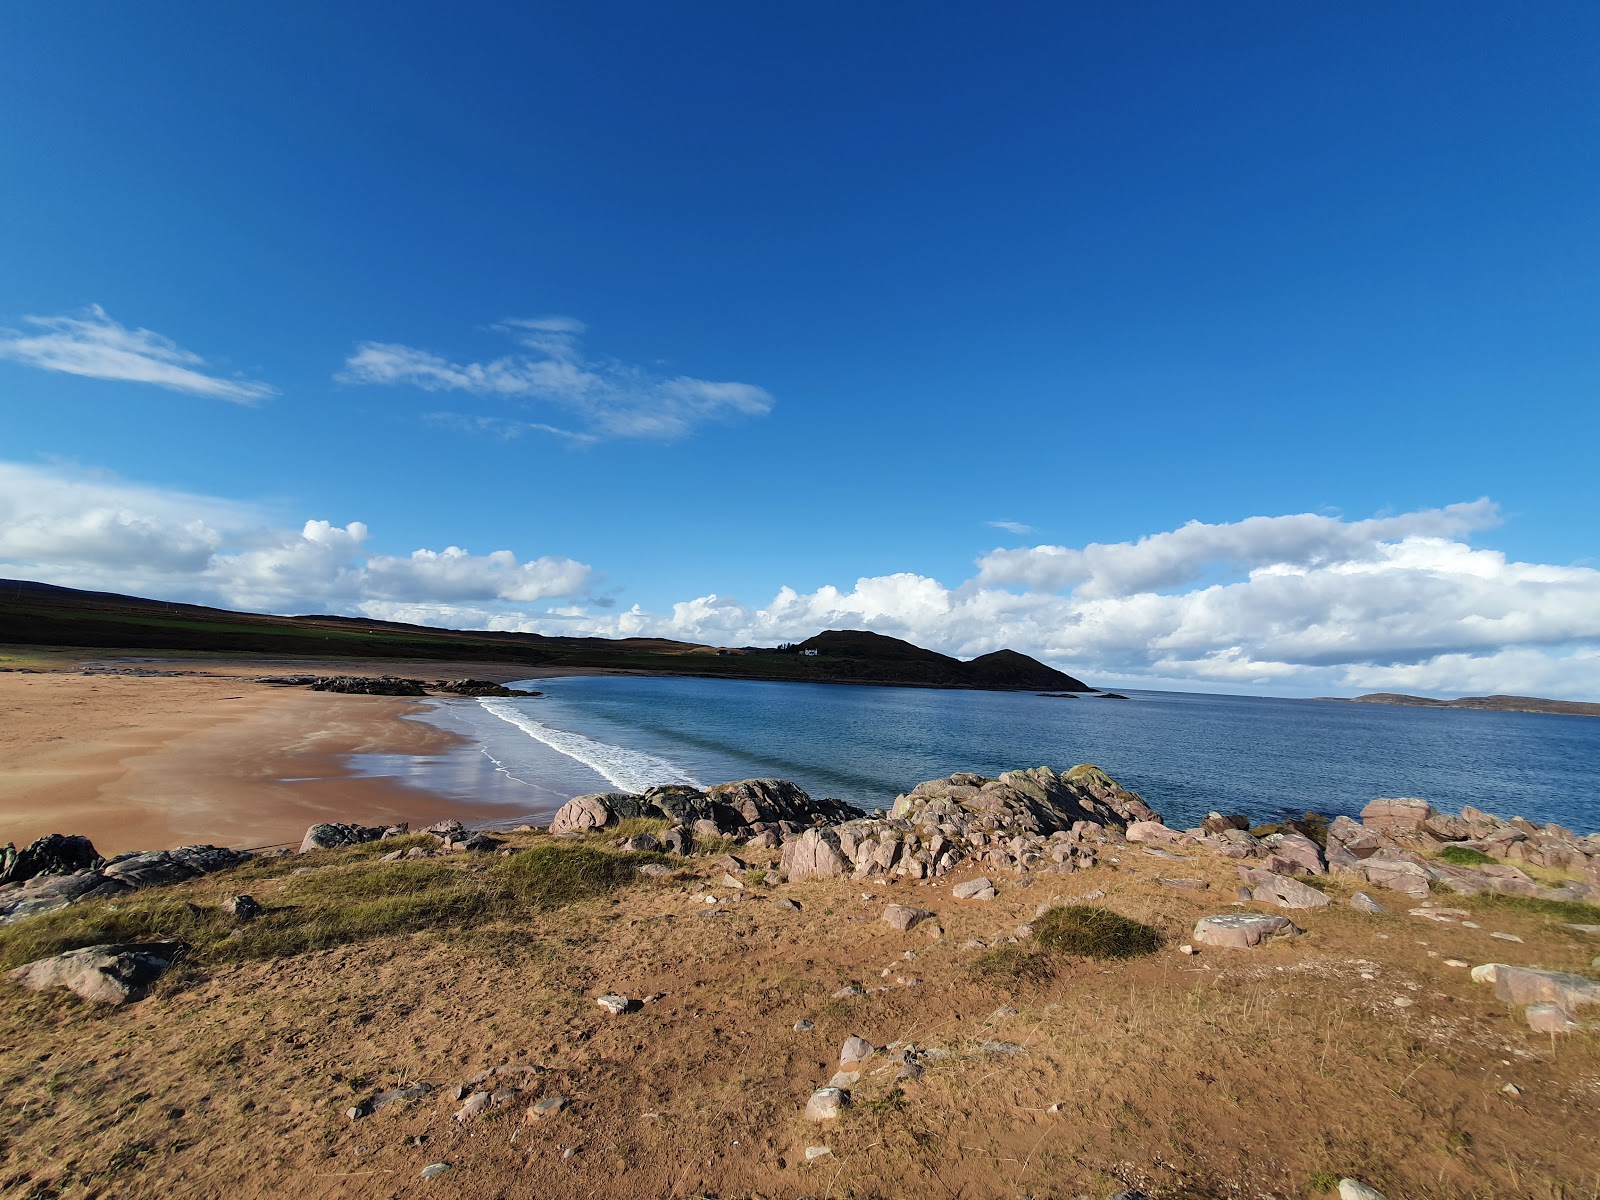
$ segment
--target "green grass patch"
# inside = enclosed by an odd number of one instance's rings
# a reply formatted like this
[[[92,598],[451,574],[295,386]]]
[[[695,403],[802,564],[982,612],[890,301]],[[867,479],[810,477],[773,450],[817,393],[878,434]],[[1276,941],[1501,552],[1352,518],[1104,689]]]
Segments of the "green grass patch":
[[[1471,847],[1452,845],[1440,850],[1435,857],[1442,861],[1458,866],[1475,866],[1493,864],[1497,861],[1491,856]]]
[[[1051,909],[1033,922],[1033,939],[1040,946],[1060,953],[1103,959],[1119,959],[1135,957],[1155,952],[1161,945],[1160,933],[1154,928],[1105,908],[1087,905],[1071,905]]]

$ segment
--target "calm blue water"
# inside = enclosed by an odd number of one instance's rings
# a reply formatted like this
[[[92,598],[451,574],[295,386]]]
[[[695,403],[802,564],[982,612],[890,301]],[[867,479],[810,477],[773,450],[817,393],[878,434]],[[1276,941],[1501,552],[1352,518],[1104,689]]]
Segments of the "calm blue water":
[[[1210,810],[1241,811],[1259,819],[1305,811],[1354,814],[1377,796],[1420,796],[1451,812],[1469,804],[1502,815],[1557,822],[1582,833],[1600,829],[1600,719],[1179,693],[1133,692],[1126,701],[1003,693],[618,676],[531,680],[543,699],[445,702],[428,718],[469,738],[472,751],[392,772],[448,792],[504,801],[521,817],[545,818],[570,795],[672,782],[707,784],[762,775],[792,779],[813,794],[839,797],[870,808],[884,805],[919,781],[965,770],[992,776],[1013,768],[1094,762],[1161,811],[1171,825],[1191,825]]]

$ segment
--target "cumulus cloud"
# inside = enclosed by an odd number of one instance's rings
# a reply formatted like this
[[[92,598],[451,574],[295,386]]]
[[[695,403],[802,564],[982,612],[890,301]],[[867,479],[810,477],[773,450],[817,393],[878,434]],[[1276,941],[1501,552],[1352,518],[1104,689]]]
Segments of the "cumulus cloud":
[[[979,559],[979,584],[1055,591],[1071,587],[1088,596],[1113,596],[1180,587],[1200,579],[1213,569],[1245,570],[1276,564],[1313,566],[1378,552],[1376,548],[1394,539],[1416,536],[1453,537],[1492,527],[1500,521],[1498,509],[1488,498],[1438,509],[1352,522],[1325,515],[1254,516],[1235,523],[1211,524],[1192,521],[1175,530],[1149,535],[1136,541],[1110,544],[1091,543],[1081,548],[1050,545],[993,551]]]
[[[1517,561],[1459,539],[1498,520],[1493,503],[1480,502],[1356,522],[1309,516],[1263,517],[1224,526],[1189,525],[1127,543],[992,553],[980,559],[977,577],[953,587],[911,572],[859,579],[850,589],[827,586],[806,594],[784,587],[767,604],[751,605],[714,593],[677,603],[658,615],[641,609],[591,616],[582,631],[597,634],[658,636],[732,645],[793,641],[829,627],[864,627],[964,657],[1011,646],[1092,681],[1161,687],[1338,694],[1374,690],[1408,690],[1453,695],[1493,690],[1592,698],[1600,638],[1600,570]],[[1076,559],[1070,572],[1054,569],[1061,556]]]
[[[457,546],[396,556],[370,553],[368,527],[358,520],[339,525],[323,519],[306,520],[298,529],[281,527],[265,509],[212,498],[148,487],[67,467],[0,463],[0,575],[96,589],[278,612],[365,612],[364,604],[405,603],[448,607],[461,601],[477,601],[488,615],[505,615],[507,606],[583,595],[594,584],[594,571],[584,563],[554,555],[521,560],[509,549],[479,555]]]
[[[685,375],[662,377],[637,366],[611,360],[591,360],[580,342],[587,327],[571,317],[511,318],[492,327],[517,343],[519,351],[484,362],[454,362],[436,353],[398,343],[360,342],[335,378],[349,384],[417,387],[431,392],[460,392],[483,398],[547,405],[568,414],[580,427],[573,429],[500,415],[432,414],[434,419],[508,438],[537,430],[585,442],[606,438],[677,439],[705,422],[767,414],[775,401],[768,391],[748,383],[709,381]]]
[[[129,329],[110,317],[100,305],[94,305],[73,316],[27,316],[22,319],[28,330],[0,329],[0,357],[38,368],[98,379],[147,383],[171,390],[251,405],[276,394],[276,390],[265,383],[221,377],[206,370],[205,360],[162,335],[143,328]]]

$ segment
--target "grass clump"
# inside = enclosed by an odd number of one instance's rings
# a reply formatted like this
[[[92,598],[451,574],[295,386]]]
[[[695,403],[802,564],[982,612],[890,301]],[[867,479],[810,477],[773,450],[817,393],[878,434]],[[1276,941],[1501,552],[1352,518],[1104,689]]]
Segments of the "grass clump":
[[[972,976],[980,982],[1012,991],[1049,982],[1057,973],[1055,958],[1049,951],[1024,949],[1018,946],[1003,946],[986,952],[977,958],[970,968]]]
[[[664,818],[635,817],[622,820],[615,826],[606,830],[605,833],[619,839],[626,839],[642,835],[660,836],[671,824]]]
[[[1476,849],[1465,846],[1451,845],[1440,850],[1436,856],[1439,860],[1458,866],[1475,866],[1492,864],[1497,861],[1491,856]]]
[[[556,907],[579,900],[601,896],[636,880],[639,867],[649,862],[668,863],[668,857],[660,854],[613,854],[584,845],[568,846],[553,843],[534,847],[503,861],[493,873],[496,879],[516,901],[529,906],[544,908]]]
[[[1038,945],[1060,953],[1102,959],[1119,959],[1135,957],[1155,952],[1161,945],[1160,934],[1156,929],[1108,909],[1089,905],[1069,905],[1050,909],[1033,923],[1033,938]]]

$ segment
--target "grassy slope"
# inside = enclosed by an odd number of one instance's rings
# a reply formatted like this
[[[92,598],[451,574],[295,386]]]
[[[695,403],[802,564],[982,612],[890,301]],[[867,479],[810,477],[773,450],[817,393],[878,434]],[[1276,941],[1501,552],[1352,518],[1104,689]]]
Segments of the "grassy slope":
[[[1131,1184],[1159,1198],[1234,1195],[1314,1196],[1343,1173],[1410,1199],[1585,1195],[1600,1177],[1600,1042],[1590,1033],[1552,1044],[1443,959],[1516,961],[1580,970],[1595,949],[1532,905],[1450,897],[1484,928],[1357,914],[1344,906],[1293,915],[1308,936],[1257,951],[1180,956],[1174,947],[1236,882],[1230,863],[1198,857],[1184,872],[1210,879],[1212,895],[1173,892],[1154,883],[1164,863],[1136,854],[1078,877],[1002,878],[996,902],[953,902],[947,887],[832,880],[769,888],[750,874],[744,902],[706,905],[697,883],[728,899],[723,867],[700,857],[663,882],[630,884],[601,836],[574,844],[527,833],[512,838],[522,855],[378,864],[376,847],[267,861],[110,907],[95,906],[0,933],[0,961],[8,964],[103,922],[195,938],[201,951],[151,998],[121,1011],[6,990],[0,1012],[0,1189],[8,1195],[409,1196],[425,1163],[449,1162],[451,1194],[638,1197],[1103,1195]],[[1049,897],[1104,890],[1104,905],[1160,933],[1155,954],[1099,963],[1023,941],[1011,954],[964,948],[968,938],[999,939]],[[839,1046],[850,1034],[952,1050],[910,1083],[870,1059],[843,1120],[820,1128],[799,1118],[808,1094],[830,1078]],[[351,1123],[343,1110],[385,1088],[426,1080],[445,1088],[501,1062],[531,1068],[517,1101],[462,1126],[442,1092]],[[246,888],[270,909],[262,929],[231,940],[209,912],[221,898]],[[945,936],[894,933],[877,918],[889,899],[934,908]],[[561,1118],[524,1126],[526,1103],[552,1093],[573,1101]],[[620,1018],[593,1003],[606,990],[660,999]],[[882,991],[844,1001],[829,998],[849,980]],[[806,1166],[806,1145],[829,1145],[833,1154]],[[986,1041],[1022,1046],[1021,1055],[984,1052]],[[1518,933],[1521,946],[1488,939],[1490,929]],[[770,902],[779,894],[799,901],[800,914]]]

